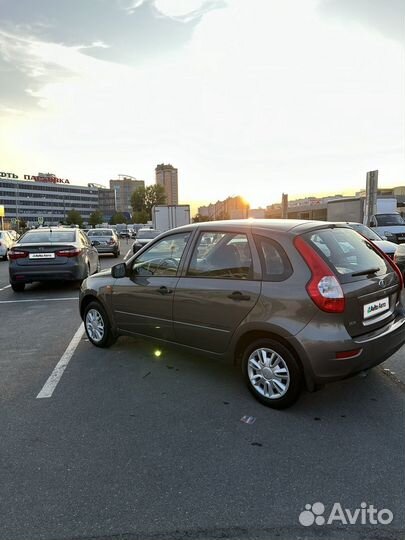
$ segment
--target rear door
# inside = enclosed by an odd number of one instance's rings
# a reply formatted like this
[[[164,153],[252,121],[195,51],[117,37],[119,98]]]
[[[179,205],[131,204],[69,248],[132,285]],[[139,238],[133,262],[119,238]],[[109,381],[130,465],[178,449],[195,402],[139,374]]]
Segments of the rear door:
[[[385,258],[376,251],[372,243],[351,229],[337,227],[319,230],[303,235],[325,260],[335,273],[341,284],[345,297],[346,304],[345,311],[345,324],[348,331],[353,337],[373,331],[383,326],[395,317],[395,311],[400,292],[400,285],[399,278],[393,267]]]
[[[200,232],[184,276],[180,278],[175,291],[173,314],[175,340],[182,344],[222,354],[226,349],[232,335],[236,328],[255,306],[261,292],[261,281],[254,279],[254,261],[251,244],[246,233],[214,232]]]

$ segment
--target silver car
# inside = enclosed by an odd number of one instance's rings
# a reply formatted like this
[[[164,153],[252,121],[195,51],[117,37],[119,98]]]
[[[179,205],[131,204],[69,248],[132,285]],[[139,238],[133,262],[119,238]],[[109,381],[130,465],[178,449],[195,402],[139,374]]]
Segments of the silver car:
[[[0,231],[0,257],[4,259],[2,260],[7,260],[8,254],[9,251],[14,244],[14,240],[8,231]]]
[[[100,254],[109,253],[113,254],[117,258],[120,254],[120,245],[118,237],[116,233],[113,229],[92,229],[88,231],[87,235],[91,242],[91,243],[97,250]]]

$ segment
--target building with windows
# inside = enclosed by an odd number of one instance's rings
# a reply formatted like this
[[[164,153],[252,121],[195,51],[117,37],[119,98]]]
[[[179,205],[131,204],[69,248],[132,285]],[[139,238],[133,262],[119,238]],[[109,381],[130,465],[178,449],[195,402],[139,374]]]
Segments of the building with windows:
[[[98,189],[98,210],[102,212],[103,216],[103,222],[110,222],[111,218],[116,212],[115,193],[115,189],[107,188],[101,184],[89,183],[88,186]]]
[[[3,173],[0,178],[0,204],[5,206],[5,223],[15,224],[17,220],[24,220],[28,226],[35,226],[41,223],[45,225],[57,225],[64,221],[69,210],[74,209],[80,213],[84,221],[87,222],[91,213],[99,208],[99,190],[95,187],[70,184],[68,180],[62,180],[50,174],[34,176],[24,175],[27,179],[20,179],[16,174]]]
[[[133,177],[129,176],[121,175],[117,175],[120,177],[117,179],[110,179],[110,189],[114,190],[115,196],[115,207],[117,212],[126,213],[132,214],[131,198],[134,191],[140,188],[144,188],[145,184],[144,180],[138,180]]]
[[[160,164],[155,168],[156,178],[156,184],[164,187],[166,195],[166,204],[171,205],[178,205],[178,169],[174,168],[171,164]]]
[[[211,220],[234,219],[244,219],[249,217],[249,205],[240,195],[235,197],[229,197],[222,201],[218,201],[207,206],[198,207],[198,214]]]

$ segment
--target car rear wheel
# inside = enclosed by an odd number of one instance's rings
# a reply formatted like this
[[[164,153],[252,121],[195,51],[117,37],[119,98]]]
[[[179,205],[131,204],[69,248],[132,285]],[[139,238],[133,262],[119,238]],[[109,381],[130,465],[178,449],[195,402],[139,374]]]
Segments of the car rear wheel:
[[[11,287],[14,292],[23,292],[25,288],[25,283],[11,283]]]
[[[93,345],[104,348],[111,346],[115,342],[116,338],[112,331],[112,329],[106,313],[104,309],[99,302],[91,302],[85,309],[84,319],[86,334]]]
[[[248,346],[243,354],[242,367],[245,380],[249,389],[256,399],[263,404],[272,408],[279,409],[287,408],[295,402],[299,396],[302,386],[303,377],[301,369],[297,361],[291,353],[285,346],[273,339],[259,339]]]

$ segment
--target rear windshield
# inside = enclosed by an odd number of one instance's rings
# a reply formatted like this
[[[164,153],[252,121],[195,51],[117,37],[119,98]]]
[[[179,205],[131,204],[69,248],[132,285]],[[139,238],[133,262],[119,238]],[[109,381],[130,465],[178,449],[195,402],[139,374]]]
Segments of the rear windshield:
[[[402,217],[398,214],[378,214],[376,217],[377,225],[380,226],[389,226],[404,225],[405,223]]]
[[[338,275],[342,276],[343,281],[349,281],[353,278],[365,277],[370,274],[374,276],[384,275],[392,271],[392,267],[388,266],[386,260],[375,251],[370,243],[356,232],[354,230],[342,228],[329,229],[319,230],[315,232],[308,233],[304,236],[320,255],[326,260],[330,267],[336,271]]]
[[[107,230],[99,229],[92,229],[94,230],[89,230],[88,235],[89,236],[113,236],[113,231],[108,229]]]
[[[160,234],[160,231],[156,231],[152,230],[148,231],[144,231],[140,230],[139,232],[138,230],[137,238],[142,239],[152,239],[156,237]]]
[[[27,232],[23,237],[19,239],[19,244],[32,243],[69,242],[74,242],[76,237],[76,231],[61,231],[53,230],[51,231],[39,231]]]

